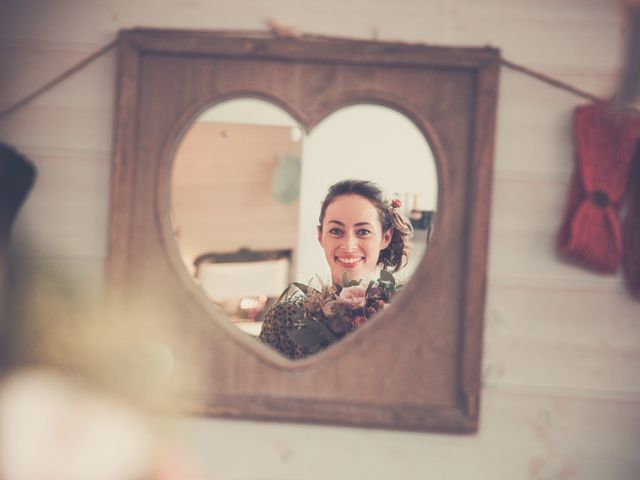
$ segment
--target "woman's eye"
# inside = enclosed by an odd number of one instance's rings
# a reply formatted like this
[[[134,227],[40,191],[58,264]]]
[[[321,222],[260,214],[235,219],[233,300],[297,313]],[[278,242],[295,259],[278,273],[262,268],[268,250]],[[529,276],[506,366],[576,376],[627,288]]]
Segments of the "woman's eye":
[[[332,235],[337,236],[342,234],[342,230],[338,228],[333,228],[329,230],[329,233]]]
[[[357,235],[362,236],[366,236],[370,234],[371,232],[370,230],[366,229],[360,229],[357,231]]]

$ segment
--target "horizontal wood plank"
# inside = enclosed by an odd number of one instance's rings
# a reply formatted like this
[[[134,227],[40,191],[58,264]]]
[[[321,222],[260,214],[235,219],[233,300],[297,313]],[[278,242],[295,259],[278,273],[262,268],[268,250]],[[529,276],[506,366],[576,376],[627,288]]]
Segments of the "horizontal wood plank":
[[[523,385],[573,389],[598,392],[604,395],[608,392],[633,392],[640,395],[640,337],[639,306],[623,288],[609,290],[559,289],[552,286],[534,289],[517,285],[494,285],[490,283],[485,337],[484,384]]]
[[[85,150],[107,152],[111,152],[113,109],[91,109],[59,107],[46,107],[27,105],[21,109],[0,120],[0,140],[16,146],[43,150],[64,149]]]
[[[508,479],[579,478],[583,480],[599,480],[606,478],[633,480],[640,474],[640,461],[637,457],[637,432],[640,425],[640,400],[614,400],[607,398],[585,398],[566,396],[552,390],[524,390],[516,388],[492,387],[485,390],[482,406],[482,427],[478,434],[471,436],[458,436],[285,424],[245,422],[191,418],[169,422],[208,473],[202,478],[247,480],[255,478],[257,470],[262,478],[279,479],[344,479],[361,478],[382,479],[395,478],[400,472],[407,478],[445,477],[455,480],[474,478]],[[248,451],[252,462],[244,462]]]
[[[0,71],[7,72],[0,77],[0,109],[4,109],[25,97],[55,78],[87,57],[97,49],[83,50],[59,48],[53,48],[48,45],[31,46],[27,45],[8,45],[0,43]],[[73,108],[105,109],[109,110],[113,108],[114,96],[115,48],[69,77],[46,92],[32,100],[28,105],[39,106]]]
[[[25,242],[29,249],[24,254],[33,257],[72,259],[82,259],[87,258],[103,260],[106,254],[106,238],[110,160],[106,155],[82,156],[59,156],[34,153],[28,150],[25,154],[35,164],[37,176],[34,185],[19,213],[14,228],[15,242]]]

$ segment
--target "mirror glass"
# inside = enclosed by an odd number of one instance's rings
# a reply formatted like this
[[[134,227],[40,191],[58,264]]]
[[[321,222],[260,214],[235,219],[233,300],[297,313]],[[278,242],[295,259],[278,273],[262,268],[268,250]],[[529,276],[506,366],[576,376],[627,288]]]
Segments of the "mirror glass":
[[[388,200],[397,199],[395,211],[403,215],[413,228],[408,263],[391,277],[376,271],[372,278],[383,282],[364,285],[367,299],[373,293],[381,307],[403,283],[407,282],[424,254],[432,231],[437,199],[437,178],[433,154],[424,136],[407,117],[388,107],[370,104],[358,104],[339,109],[322,120],[307,134],[289,114],[274,104],[255,98],[237,98],[214,105],[199,115],[185,131],[176,150],[171,173],[171,215],[173,230],[180,255],[192,278],[238,328],[255,337],[260,334],[265,316],[292,282],[303,284],[289,289],[283,298],[302,298],[300,289],[310,285],[324,295],[347,296],[348,290],[332,285],[332,271],[318,238],[318,221],[322,202],[332,184],[345,179],[357,179],[376,182]],[[318,326],[297,324],[293,338],[298,346],[307,345],[305,356],[327,346],[345,333]],[[356,328],[379,309],[376,305],[373,311],[369,303],[350,321]],[[346,304],[338,302],[338,317],[342,311]],[[292,359],[301,356],[280,351]],[[298,334],[313,332],[312,339]]]

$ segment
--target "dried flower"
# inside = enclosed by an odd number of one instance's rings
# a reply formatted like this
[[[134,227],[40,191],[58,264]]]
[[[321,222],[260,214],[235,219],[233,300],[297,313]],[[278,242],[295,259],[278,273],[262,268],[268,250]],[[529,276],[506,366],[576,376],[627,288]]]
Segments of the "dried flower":
[[[305,306],[309,312],[314,313],[319,313],[323,308],[322,302],[322,298],[318,295],[308,295],[305,302]]]
[[[336,315],[336,301],[331,300],[322,306],[322,310],[323,314],[327,317],[332,317]]]
[[[363,325],[366,321],[366,318],[363,316],[358,316],[353,320],[355,325],[359,327]]]
[[[365,307],[366,298],[365,296],[366,292],[366,288],[361,285],[354,285],[356,286],[346,287],[341,290],[340,294],[337,298],[337,301],[353,310],[359,308]]]
[[[390,203],[392,208],[399,208],[402,204],[401,200],[398,198],[393,198]]]

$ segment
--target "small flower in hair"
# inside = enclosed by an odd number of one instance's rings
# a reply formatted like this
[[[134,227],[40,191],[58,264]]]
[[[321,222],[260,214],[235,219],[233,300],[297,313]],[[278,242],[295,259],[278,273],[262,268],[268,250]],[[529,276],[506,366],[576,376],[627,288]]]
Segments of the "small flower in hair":
[[[390,204],[392,208],[399,208],[402,204],[401,200],[399,198],[395,198],[391,200]]]

